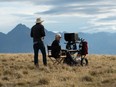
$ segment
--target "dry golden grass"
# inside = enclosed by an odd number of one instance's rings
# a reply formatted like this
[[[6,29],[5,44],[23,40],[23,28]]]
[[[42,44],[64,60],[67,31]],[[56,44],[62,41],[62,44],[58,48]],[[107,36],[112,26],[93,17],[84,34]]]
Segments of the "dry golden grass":
[[[53,65],[49,58],[48,59],[48,67],[45,67],[43,66],[41,58],[40,59],[40,68],[36,68],[33,64],[33,54],[0,54],[0,87],[116,87],[116,56],[104,55],[88,55],[89,65],[85,67],[79,66],[75,66],[71,67],[63,64],[59,65]]]

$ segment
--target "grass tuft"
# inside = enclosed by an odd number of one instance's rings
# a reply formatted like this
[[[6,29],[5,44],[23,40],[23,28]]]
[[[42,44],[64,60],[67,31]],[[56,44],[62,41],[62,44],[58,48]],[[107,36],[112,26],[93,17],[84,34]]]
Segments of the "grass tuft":
[[[4,80],[9,81],[9,78],[5,76],[1,79]]]
[[[12,73],[13,72],[9,70],[5,70],[4,72],[3,70],[3,75],[11,75]]]
[[[4,86],[3,85],[1,81],[0,83],[0,87]]]
[[[91,76],[85,75],[87,76],[83,76],[81,79],[82,81],[93,82],[93,78]]]
[[[41,80],[40,78],[37,84],[38,85],[48,85],[49,84],[49,80],[45,78],[42,78]]]
[[[29,74],[28,73],[28,71],[24,70],[23,73],[25,75]]]

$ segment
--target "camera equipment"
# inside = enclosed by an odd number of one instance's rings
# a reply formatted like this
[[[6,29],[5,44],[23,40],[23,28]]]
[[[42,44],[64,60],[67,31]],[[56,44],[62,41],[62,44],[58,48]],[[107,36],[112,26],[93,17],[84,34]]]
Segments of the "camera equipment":
[[[84,65],[88,65],[88,61],[87,58],[85,58],[86,54],[88,54],[88,46],[87,46],[87,42],[83,38],[79,38],[77,33],[66,33],[64,34],[64,38],[66,42],[66,48],[68,51],[70,51],[70,54],[74,56],[75,53],[77,53],[79,57],[81,57],[80,63],[83,67]],[[77,43],[78,43],[79,49],[77,50]],[[75,51],[76,50],[76,51]],[[77,53],[78,52],[78,53]],[[78,61],[77,62],[78,62]]]
[[[69,42],[73,41],[74,42],[78,40],[78,34],[76,33],[65,33],[64,35],[64,39]]]
[[[66,49],[71,50],[76,50],[77,48],[76,43],[78,40],[78,34],[76,33],[66,33],[64,34],[64,38],[67,42],[66,47]]]

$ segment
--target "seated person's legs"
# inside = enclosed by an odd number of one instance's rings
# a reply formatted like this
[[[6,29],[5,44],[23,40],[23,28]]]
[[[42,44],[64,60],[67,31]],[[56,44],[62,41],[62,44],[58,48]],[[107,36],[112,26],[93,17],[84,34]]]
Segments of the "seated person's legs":
[[[66,51],[66,57],[64,61],[64,63],[68,64],[69,65],[74,65],[78,63],[74,60],[73,59],[70,53],[71,52]]]

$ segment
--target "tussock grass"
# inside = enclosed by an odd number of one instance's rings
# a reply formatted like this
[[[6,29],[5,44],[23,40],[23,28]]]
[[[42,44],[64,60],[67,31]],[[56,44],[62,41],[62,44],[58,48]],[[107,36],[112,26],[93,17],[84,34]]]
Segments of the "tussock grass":
[[[0,87],[4,86],[3,85],[0,81]]]
[[[39,79],[39,80],[37,84],[38,85],[48,85],[49,83],[49,79],[47,78],[43,78]]]
[[[1,78],[3,79],[2,80],[10,81],[9,80],[9,78],[5,76]]]
[[[93,78],[91,76],[87,75],[85,76],[84,76],[80,79],[83,81],[92,82],[93,80]]]
[[[33,54],[0,54],[0,87],[116,87],[116,56],[106,55],[88,55],[87,57],[89,61],[89,65],[87,66],[81,67],[83,66],[74,66],[72,67],[65,64],[55,65],[54,66],[48,57],[48,66],[46,67],[43,66],[42,60],[43,59],[39,58],[40,68],[35,67],[33,63]],[[38,56],[41,57],[41,55]]]

